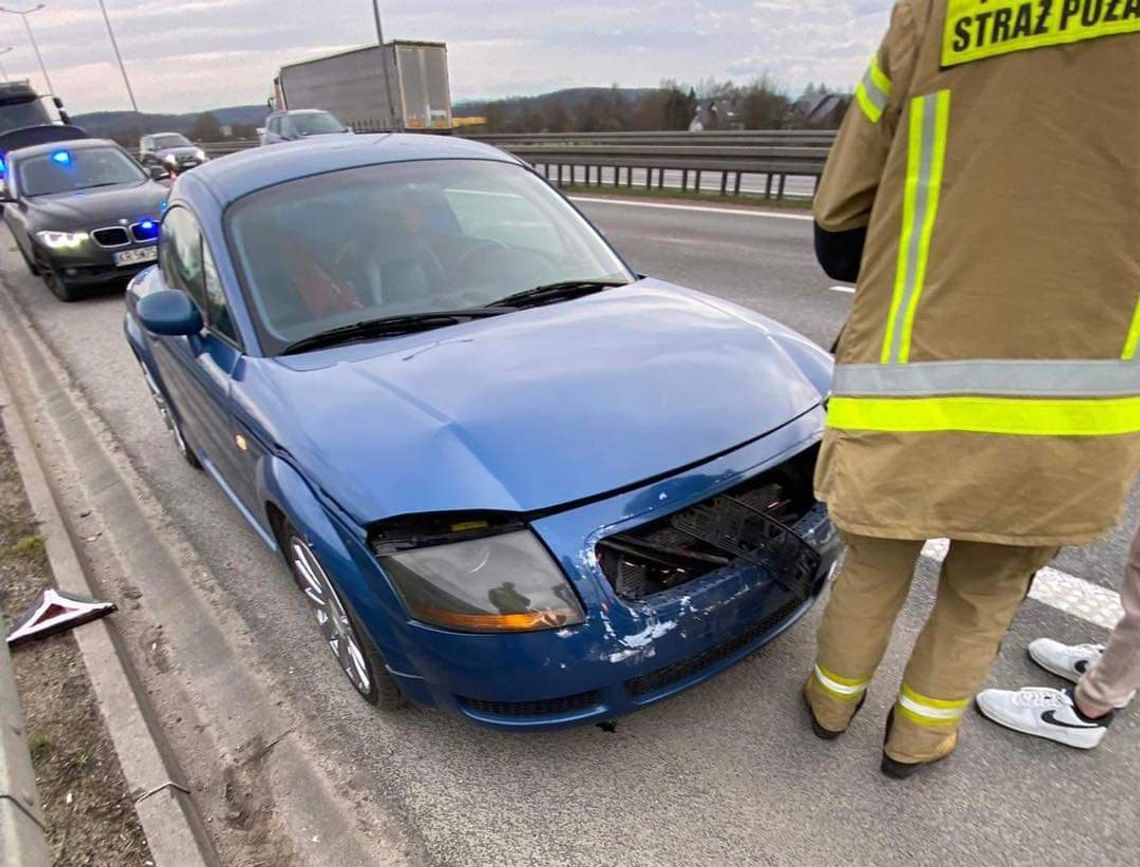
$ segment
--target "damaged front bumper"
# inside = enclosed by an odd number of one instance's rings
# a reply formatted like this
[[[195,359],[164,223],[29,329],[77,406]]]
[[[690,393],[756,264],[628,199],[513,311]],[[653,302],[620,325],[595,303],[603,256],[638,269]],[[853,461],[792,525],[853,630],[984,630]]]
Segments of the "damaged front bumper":
[[[614,718],[674,695],[728,668],[783,632],[811,608],[839,556],[841,544],[822,504],[809,509],[792,527],[797,537],[812,548],[812,574],[798,583],[743,558],[675,587],[634,600],[619,597],[594,554],[598,540],[702,503],[814,447],[822,430],[823,412],[817,409],[755,443],[701,467],[642,488],[535,521],[533,528],[557,557],[578,592],[586,612],[586,623],[565,629],[515,635],[463,635],[409,620],[403,648],[413,672],[394,672],[406,694],[417,702],[439,706],[486,725],[513,730],[558,728]]]

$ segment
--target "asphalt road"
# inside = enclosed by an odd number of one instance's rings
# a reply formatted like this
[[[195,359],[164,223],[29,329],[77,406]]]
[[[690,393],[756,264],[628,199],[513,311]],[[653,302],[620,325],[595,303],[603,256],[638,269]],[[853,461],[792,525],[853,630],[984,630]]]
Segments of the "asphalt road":
[[[7,242],[0,266],[7,288],[26,309],[101,414],[169,514],[220,576],[230,604],[250,625],[287,678],[282,699],[299,707],[314,739],[354,773],[353,785],[384,797],[433,860],[444,865],[506,865],[997,864],[1135,864],[1140,841],[1134,781],[1140,778],[1140,712],[1124,714],[1101,749],[1088,755],[1004,732],[971,714],[964,726],[962,747],[950,761],[905,784],[887,781],[877,771],[882,723],[933,590],[933,567],[924,563],[889,654],[862,714],[846,738],[824,745],[808,732],[797,690],[811,663],[820,608],[774,644],[710,683],[619,722],[614,733],[595,728],[526,737],[489,732],[441,714],[412,710],[389,716],[376,714],[355,697],[324,647],[288,577],[209,479],[182,464],[161,427],[121,335],[122,299],[115,293],[71,305],[59,304],[24,270]],[[584,207],[636,266],[649,273],[715,292],[782,319],[823,344],[832,340],[850,302],[814,267],[809,222],[590,203]],[[1043,633],[1065,640],[1101,638],[1105,632],[1031,600],[1019,616],[993,679],[1007,685],[1056,682],[1026,661],[1022,647]],[[1120,540],[1069,555],[1062,567],[1082,577],[1112,584],[1121,559]]]

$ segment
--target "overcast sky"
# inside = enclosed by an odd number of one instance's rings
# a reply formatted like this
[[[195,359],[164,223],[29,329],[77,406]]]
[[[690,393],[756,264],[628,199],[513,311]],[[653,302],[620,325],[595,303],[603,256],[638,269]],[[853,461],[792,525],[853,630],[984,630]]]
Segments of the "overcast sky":
[[[692,83],[710,77],[743,81],[767,72],[794,93],[810,80],[846,87],[856,82],[885,27],[892,0],[561,0],[381,0],[386,37],[448,42],[453,99],[539,93],[570,86],[600,85],[651,86],[668,77]],[[274,70],[283,63],[367,43],[375,38],[370,0],[105,0],[142,111],[179,112],[263,101],[271,94]],[[130,107],[95,0],[45,0],[46,9],[29,16],[56,91],[74,112]],[[9,75],[43,83],[22,23],[15,15],[0,15],[0,50],[9,44],[15,49],[1,58]]]

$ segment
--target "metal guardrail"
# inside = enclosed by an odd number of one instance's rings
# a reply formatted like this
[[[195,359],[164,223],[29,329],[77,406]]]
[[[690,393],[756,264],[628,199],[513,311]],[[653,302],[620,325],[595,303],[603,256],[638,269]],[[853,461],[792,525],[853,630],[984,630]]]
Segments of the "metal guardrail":
[[[712,174],[722,195],[741,195],[743,179],[752,175],[764,179],[764,197],[784,199],[788,177],[810,178],[817,183],[835,139],[835,132],[808,130],[749,130],[745,131],[600,133],[485,134],[472,138],[500,147],[533,164],[545,177],[560,186],[603,185],[603,169],[610,169],[611,186],[633,188],[635,171],[644,174],[644,188],[666,189],[666,173],[680,172],[680,190],[701,192],[702,182]],[[256,146],[256,142],[203,143],[202,147],[213,157]]]

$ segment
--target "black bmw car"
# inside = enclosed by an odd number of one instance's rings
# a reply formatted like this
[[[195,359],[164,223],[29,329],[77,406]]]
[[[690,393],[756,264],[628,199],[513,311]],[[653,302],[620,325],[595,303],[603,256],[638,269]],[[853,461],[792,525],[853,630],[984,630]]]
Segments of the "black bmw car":
[[[156,260],[160,220],[169,190],[158,178],[166,173],[157,167],[147,172],[122,147],[108,140],[82,139],[73,141],[47,143],[8,151],[5,162],[4,219],[32,273],[42,275],[51,291],[63,301],[76,301],[83,287],[127,278]]]

